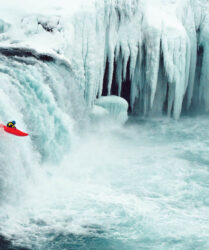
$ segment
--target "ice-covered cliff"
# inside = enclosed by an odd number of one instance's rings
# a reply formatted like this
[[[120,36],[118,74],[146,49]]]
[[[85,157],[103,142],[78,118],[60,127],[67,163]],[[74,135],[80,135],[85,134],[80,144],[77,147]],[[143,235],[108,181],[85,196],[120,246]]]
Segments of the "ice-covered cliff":
[[[182,111],[198,109],[209,111],[209,71],[207,67],[209,60],[209,13],[209,3],[205,0],[101,0],[75,1],[59,0],[49,1],[20,0],[1,2],[0,17],[0,48],[22,48],[32,49],[39,53],[43,53],[64,59],[69,63],[83,91],[88,106],[92,106],[96,98],[102,95],[118,95],[124,97],[130,104],[132,112],[136,114],[160,114],[165,113],[174,117],[178,118]]]

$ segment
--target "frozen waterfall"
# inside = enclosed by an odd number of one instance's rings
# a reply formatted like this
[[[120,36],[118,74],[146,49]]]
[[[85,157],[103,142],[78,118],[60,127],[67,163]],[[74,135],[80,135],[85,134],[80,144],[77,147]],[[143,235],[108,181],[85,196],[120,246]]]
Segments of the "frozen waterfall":
[[[29,47],[41,52],[49,52],[60,55],[69,61],[77,80],[82,86],[87,105],[91,108],[96,98],[105,95],[116,95],[124,97],[129,103],[133,114],[140,115],[166,114],[178,118],[182,111],[186,112],[194,110],[208,111],[209,107],[208,98],[209,94],[208,71],[207,67],[209,51],[208,41],[209,31],[208,27],[209,19],[208,13],[209,7],[207,1],[174,0],[164,1],[145,0],[97,1],[78,1],[72,5],[70,1],[63,1],[63,5],[59,6],[55,0],[48,9],[47,2],[36,4],[31,8],[32,1],[29,6],[25,1],[20,0],[25,10],[13,3],[4,3],[0,11],[0,46],[9,47]],[[15,9],[16,15],[9,14],[10,9]]]

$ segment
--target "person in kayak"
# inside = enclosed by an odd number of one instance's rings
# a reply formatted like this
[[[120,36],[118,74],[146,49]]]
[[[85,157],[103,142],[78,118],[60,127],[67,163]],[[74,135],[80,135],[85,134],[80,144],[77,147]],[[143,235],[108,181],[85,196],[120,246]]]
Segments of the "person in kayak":
[[[7,127],[16,128],[15,124],[17,123],[14,121],[11,122],[9,122],[7,123]]]

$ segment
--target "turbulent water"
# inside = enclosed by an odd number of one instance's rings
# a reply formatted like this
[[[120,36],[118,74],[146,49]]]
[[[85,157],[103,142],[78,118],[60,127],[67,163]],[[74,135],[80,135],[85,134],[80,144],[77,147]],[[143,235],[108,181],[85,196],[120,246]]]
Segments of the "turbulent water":
[[[16,120],[18,129],[30,133],[28,137],[21,138],[7,134],[0,128],[0,250],[61,250],[94,249],[98,250],[179,249],[209,249],[209,129],[209,89],[208,85],[209,73],[208,69],[209,55],[209,6],[207,0],[93,0],[71,0],[35,1],[35,0],[2,1],[0,11],[0,123]],[[127,107],[131,115],[125,125],[121,125],[127,118]],[[193,116],[195,111],[199,116]]]
[[[123,127],[107,124],[100,125],[88,124],[82,130],[78,132],[70,152],[61,163],[53,166],[44,165],[35,167],[31,161],[31,166],[25,166],[26,173],[28,168],[31,172],[26,174],[21,193],[18,193],[19,187],[17,187],[16,199],[10,199],[0,205],[0,229],[3,236],[10,241],[9,249],[19,249],[23,247],[29,249],[102,249],[209,249],[209,200],[208,196],[209,188],[209,120],[207,116],[192,118],[183,118],[178,121],[170,119],[132,119]],[[16,172],[17,177],[23,174],[23,172]],[[13,172],[13,168],[4,171]],[[11,147],[15,148],[14,141]]]

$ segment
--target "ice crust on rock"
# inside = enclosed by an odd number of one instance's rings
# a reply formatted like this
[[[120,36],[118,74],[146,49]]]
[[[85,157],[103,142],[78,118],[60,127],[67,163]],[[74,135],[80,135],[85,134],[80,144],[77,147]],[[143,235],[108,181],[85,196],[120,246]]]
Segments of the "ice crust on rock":
[[[106,95],[116,94],[126,98],[129,102],[133,113],[146,115],[155,113],[164,114],[178,118],[183,110],[186,111],[199,108],[204,111],[209,111],[209,71],[208,67],[209,57],[209,3],[205,0],[120,0],[100,0],[76,1],[69,0],[40,1],[31,0],[30,4],[24,0],[18,0],[14,3],[9,1],[2,3],[0,11],[0,47],[25,47],[37,50],[38,53],[52,53],[61,55],[69,61],[73,71],[82,89],[88,106],[92,107],[97,97],[101,97],[106,89]],[[125,89],[129,89],[128,96],[124,96]],[[103,81],[106,73],[107,82]]]
[[[106,96],[98,99],[96,99],[94,109],[97,108],[97,113],[97,114],[101,114],[107,116],[108,115],[109,118],[120,123],[124,123],[126,122],[128,118],[128,113],[127,115],[128,109],[128,104],[126,100],[120,97],[116,96]],[[107,112],[107,114],[106,113],[102,110],[106,110]],[[100,108],[99,110],[98,108],[99,106]]]

